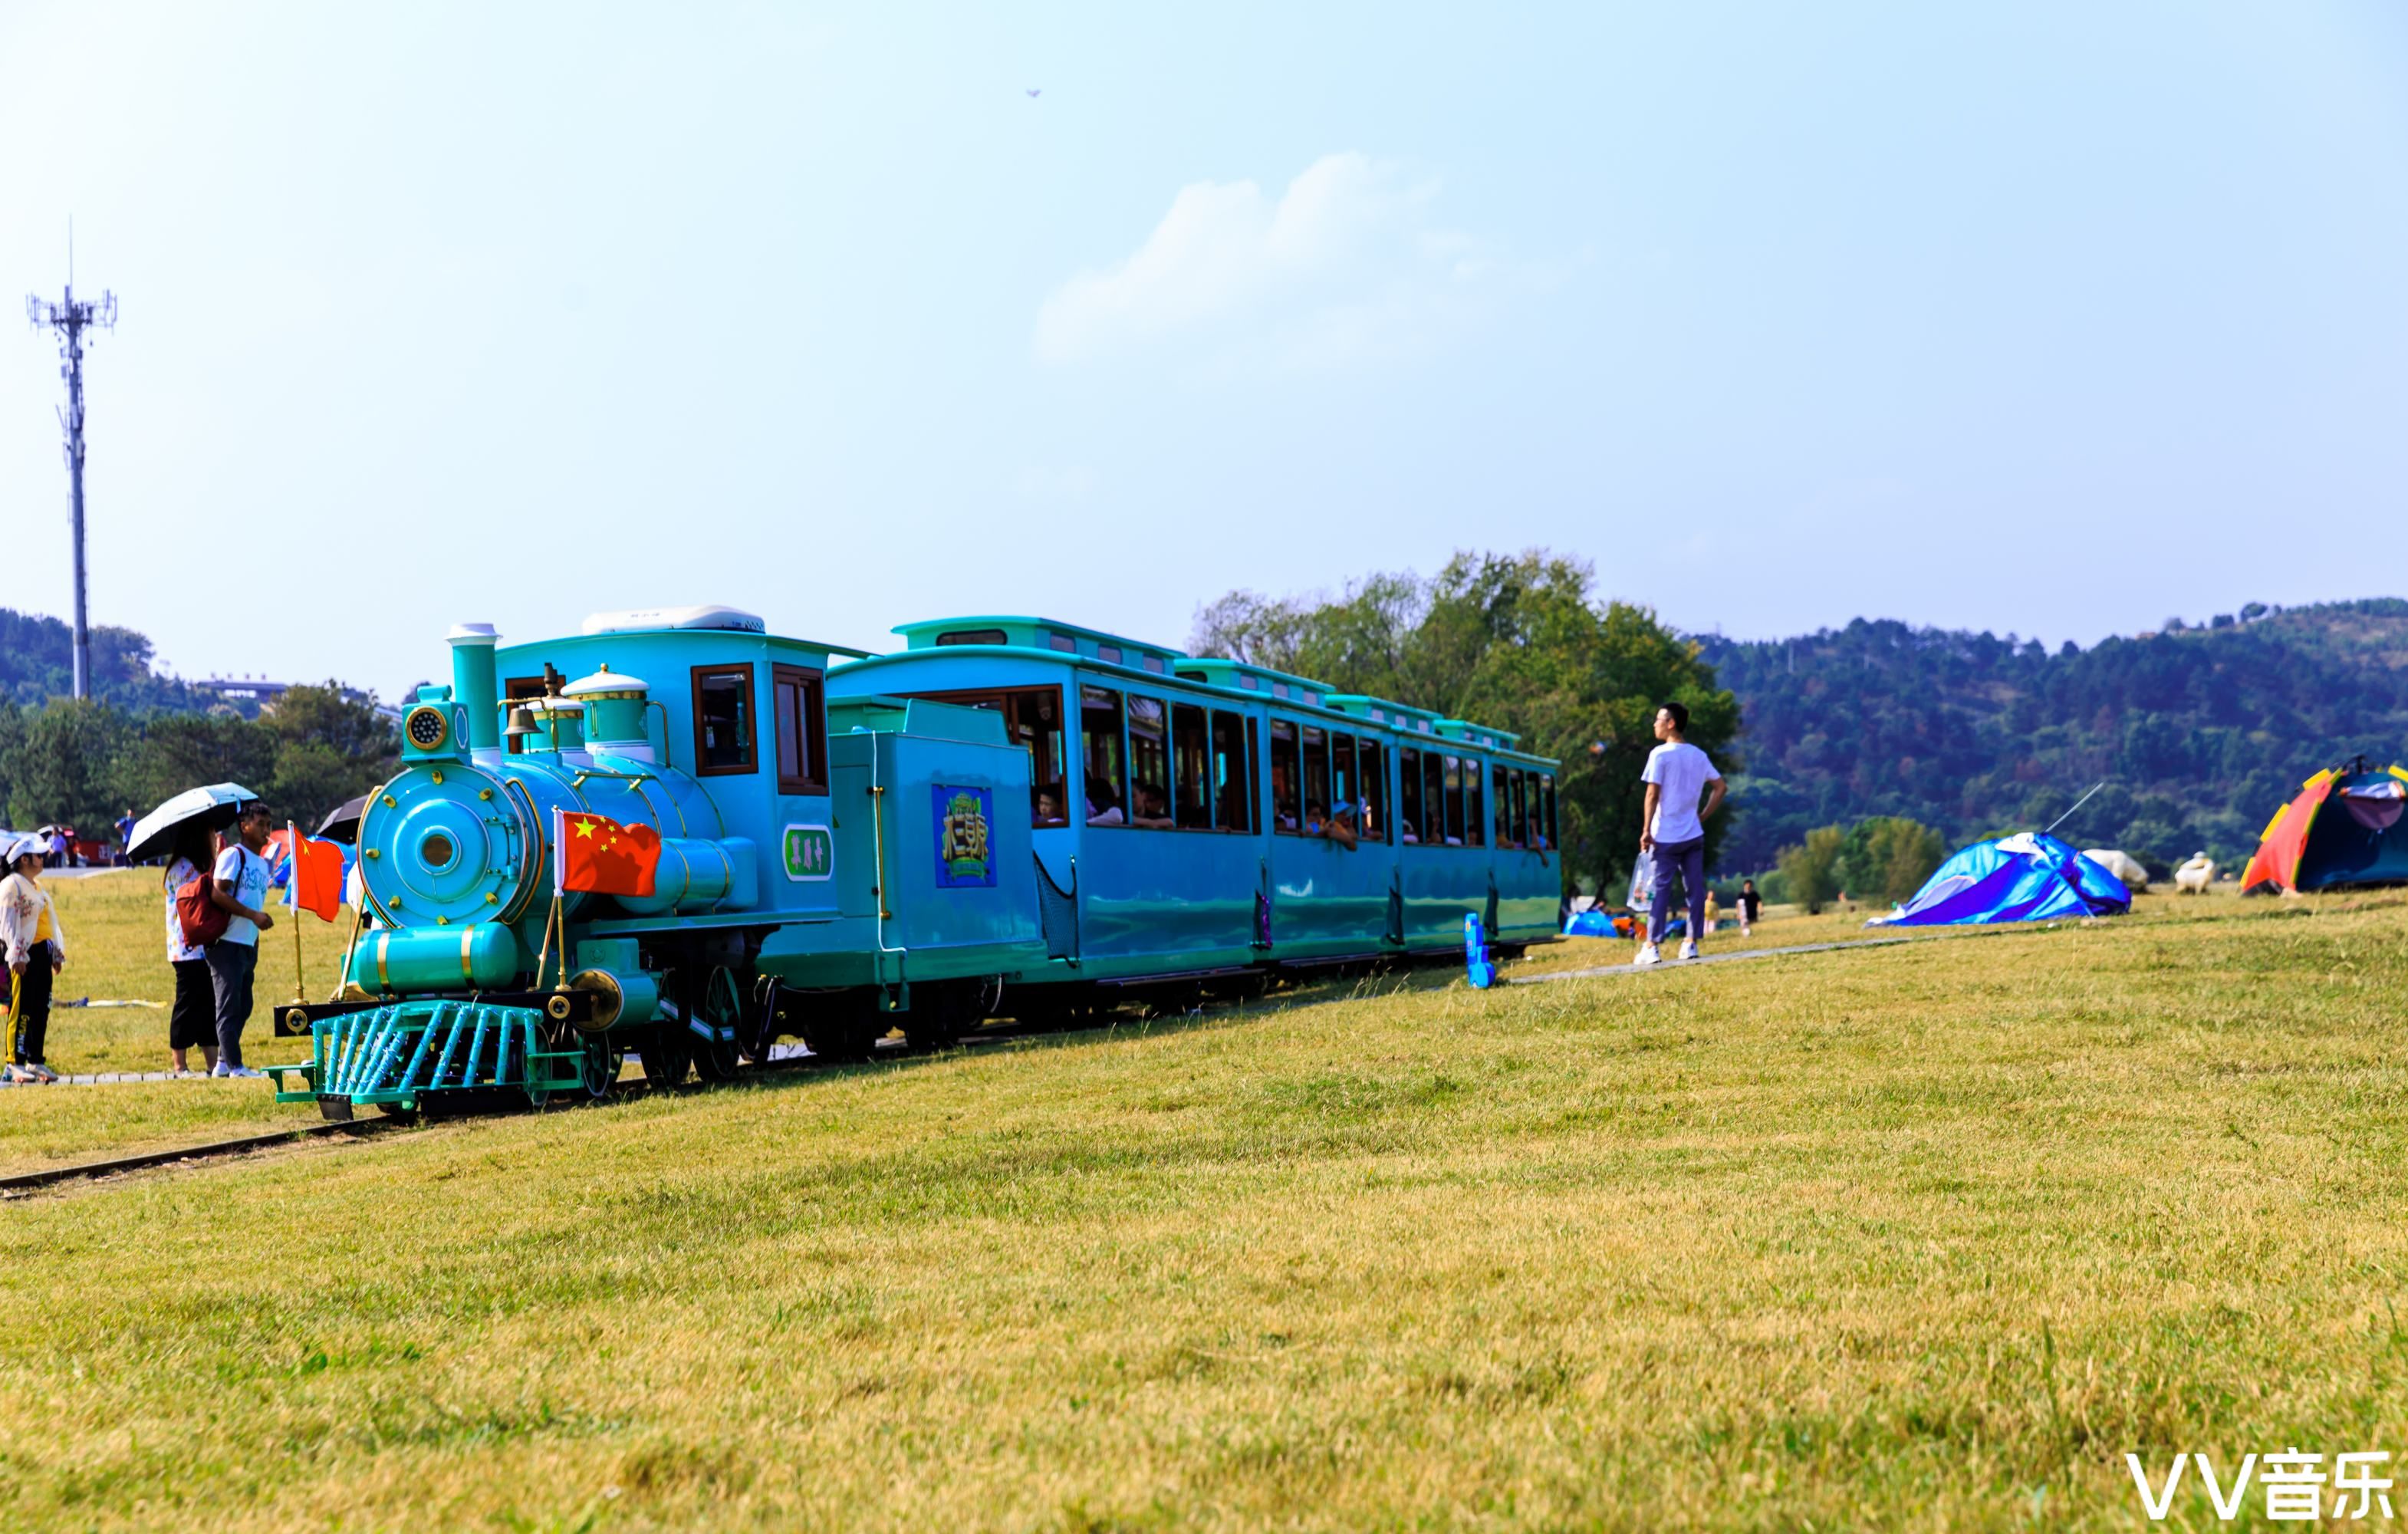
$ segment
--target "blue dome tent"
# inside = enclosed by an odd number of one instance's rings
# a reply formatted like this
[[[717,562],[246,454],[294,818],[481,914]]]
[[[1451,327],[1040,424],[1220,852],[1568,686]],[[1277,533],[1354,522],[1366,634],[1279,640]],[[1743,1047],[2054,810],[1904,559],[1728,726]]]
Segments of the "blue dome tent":
[[[1947,860],[1915,896],[1896,911],[1867,925],[1914,925],[1990,924],[2128,913],[2132,897],[2125,885],[2108,871],[2064,842],[2043,833],[2028,832],[1968,846]]]

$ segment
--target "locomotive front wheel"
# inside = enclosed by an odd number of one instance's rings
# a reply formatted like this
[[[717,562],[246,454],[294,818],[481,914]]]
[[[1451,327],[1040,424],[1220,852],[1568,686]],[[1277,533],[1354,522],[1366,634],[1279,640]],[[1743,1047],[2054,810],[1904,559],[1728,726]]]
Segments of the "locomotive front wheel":
[[[597,1100],[608,1097],[616,1087],[624,1068],[624,1051],[607,1042],[604,1037],[596,1036],[584,1039],[580,1043],[580,1079],[587,1097]]]
[[[704,1079],[716,1082],[734,1080],[739,1070],[739,1039],[744,1031],[745,1012],[742,988],[732,969],[723,966],[711,968],[688,1027],[695,1063]]]

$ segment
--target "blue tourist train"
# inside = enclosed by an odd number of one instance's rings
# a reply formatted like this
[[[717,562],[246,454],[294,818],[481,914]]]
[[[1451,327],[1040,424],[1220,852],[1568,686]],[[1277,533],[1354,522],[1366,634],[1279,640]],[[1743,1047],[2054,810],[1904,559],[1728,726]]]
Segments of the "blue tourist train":
[[[506,646],[488,624],[452,630],[453,680],[407,701],[400,770],[370,798],[359,826],[361,912],[337,1000],[280,1006],[277,1031],[312,1039],[309,1061],[280,1071],[280,1099],[318,1101],[329,1114],[609,1092],[631,1048],[654,1083],[729,1076],[790,1037],[822,1055],[859,1059],[896,1028],[916,1047],[943,1047],[995,1016],[1056,1023],[1130,1002],[1248,992],[1290,975],[1461,953],[1467,914],[1502,954],[1553,938],[1559,890],[1555,762],[1522,752],[1512,734],[1228,660],[1209,659],[1038,617],[980,617],[903,624],[904,649],[881,656],[773,635],[752,614],[710,607],[598,614],[578,635]],[[639,898],[553,891],[550,836],[564,813],[654,827],[663,840],[652,895]]]

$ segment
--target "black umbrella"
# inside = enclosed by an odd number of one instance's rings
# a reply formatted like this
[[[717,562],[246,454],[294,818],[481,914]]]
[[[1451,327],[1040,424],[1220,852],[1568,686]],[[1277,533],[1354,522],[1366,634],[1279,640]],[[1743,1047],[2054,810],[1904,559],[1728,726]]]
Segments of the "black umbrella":
[[[317,837],[347,844],[355,843],[360,824],[369,796],[362,795],[347,801],[328,813],[315,833]]]

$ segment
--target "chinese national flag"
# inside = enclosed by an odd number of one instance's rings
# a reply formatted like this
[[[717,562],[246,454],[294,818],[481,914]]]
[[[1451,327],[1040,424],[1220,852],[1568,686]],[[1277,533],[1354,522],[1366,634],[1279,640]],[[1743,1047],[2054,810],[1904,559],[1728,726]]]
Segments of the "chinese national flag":
[[[654,894],[654,874],[663,843],[656,828],[642,824],[624,824],[595,813],[555,811],[555,872],[557,887],[563,892],[583,892],[647,897]]]
[[[295,908],[311,911],[329,923],[336,921],[342,904],[345,865],[341,849],[335,844],[302,836],[295,826],[288,826],[292,863],[289,888],[290,903]]]

